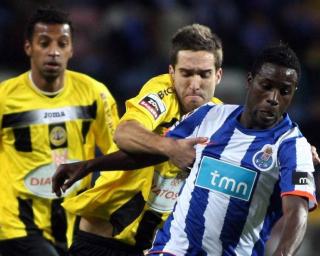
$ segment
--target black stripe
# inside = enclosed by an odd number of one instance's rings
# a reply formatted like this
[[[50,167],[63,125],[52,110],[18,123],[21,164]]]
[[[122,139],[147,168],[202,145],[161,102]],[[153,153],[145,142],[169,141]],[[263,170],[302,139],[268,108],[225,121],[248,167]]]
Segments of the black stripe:
[[[88,133],[90,127],[91,121],[83,121],[82,124],[82,130],[83,144],[87,143],[86,142],[86,137]]]
[[[144,207],[145,203],[141,191],[138,193],[132,198],[113,213],[110,217],[110,222],[113,226],[113,236],[115,236],[122,232],[125,228],[133,222],[141,213]]]
[[[40,230],[34,221],[34,214],[32,208],[32,199],[28,199],[24,200],[20,198],[17,198],[18,201],[19,215],[20,220],[24,223],[26,230],[28,236],[37,234],[38,235],[42,235],[42,230]]]
[[[31,136],[30,131],[30,127],[24,127],[22,128],[17,128],[13,129],[14,136],[15,140],[14,142],[14,146],[17,151],[26,152],[32,152]]]
[[[55,123],[55,118],[64,118],[66,121],[76,119],[96,119],[97,104],[95,100],[91,105],[83,106],[68,106],[63,108],[49,109],[33,110],[16,113],[8,114],[3,115],[2,129],[3,128],[28,126],[32,124],[38,124]]]
[[[159,224],[161,224],[162,220],[162,218],[161,220],[162,214],[149,210],[147,210],[144,214],[139,225],[135,238],[136,242],[136,247],[143,249],[147,249],[151,247],[155,231]]]
[[[66,236],[67,226],[67,219],[66,214],[64,209],[61,205],[61,203],[63,199],[54,199],[53,201],[52,199],[51,210],[51,226],[52,234],[56,242],[60,242],[65,243],[67,240]]]

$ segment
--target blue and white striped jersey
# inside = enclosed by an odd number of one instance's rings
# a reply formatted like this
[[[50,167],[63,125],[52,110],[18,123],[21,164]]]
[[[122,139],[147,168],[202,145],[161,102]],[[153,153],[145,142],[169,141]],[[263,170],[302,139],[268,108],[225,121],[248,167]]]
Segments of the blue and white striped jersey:
[[[216,105],[209,103],[199,108],[174,127],[167,136],[178,138],[209,137],[209,142],[204,145],[196,145],[196,158],[190,174],[180,194],[173,213],[169,218],[162,229],[158,231],[152,248],[148,254],[183,255],[263,255],[265,243],[269,236],[272,227],[282,214],[281,196],[288,194],[303,196],[309,200],[309,209],[316,207],[314,180],[312,172],[314,171],[310,146],[297,127],[286,114],[281,122],[271,129],[261,130],[246,129],[237,120],[243,110],[243,106],[233,105]]]

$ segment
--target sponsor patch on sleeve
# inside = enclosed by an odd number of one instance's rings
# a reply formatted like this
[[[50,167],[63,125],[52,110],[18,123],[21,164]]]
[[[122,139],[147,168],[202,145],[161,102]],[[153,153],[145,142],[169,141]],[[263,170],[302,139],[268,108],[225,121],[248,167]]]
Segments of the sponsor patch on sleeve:
[[[293,185],[306,185],[311,184],[310,176],[309,176],[307,172],[299,172],[295,171],[297,172],[293,172],[292,177],[292,181]]]
[[[139,103],[139,105],[140,105],[147,109],[154,118],[156,120],[166,109],[164,103],[159,97],[157,94],[149,94],[143,98]]]

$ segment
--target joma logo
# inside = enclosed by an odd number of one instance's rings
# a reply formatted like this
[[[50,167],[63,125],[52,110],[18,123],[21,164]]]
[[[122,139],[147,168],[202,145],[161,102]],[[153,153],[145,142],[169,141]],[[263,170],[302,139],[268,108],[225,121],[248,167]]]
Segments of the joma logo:
[[[65,115],[66,114],[62,111],[58,112],[45,112],[44,114],[44,118],[51,118],[64,117]]]

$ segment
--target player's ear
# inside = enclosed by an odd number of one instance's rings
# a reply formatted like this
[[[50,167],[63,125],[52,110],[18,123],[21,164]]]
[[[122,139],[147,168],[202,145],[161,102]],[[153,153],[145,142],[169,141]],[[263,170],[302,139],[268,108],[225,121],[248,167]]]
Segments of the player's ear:
[[[174,67],[171,65],[169,65],[169,74],[172,76],[174,76]]]
[[[219,68],[216,72],[216,84],[217,86],[220,82],[222,78],[223,72],[222,68]]]
[[[70,56],[68,57],[72,58],[73,57],[74,49],[72,45],[71,47]]]
[[[24,46],[24,50],[26,54],[26,55],[30,57],[31,55],[31,44],[29,40],[25,40]]]
[[[169,65],[169,74],[173,83],[174,79],[174,74],[175,76],[174,72],[175,73],[174,67],[171,65]]]

